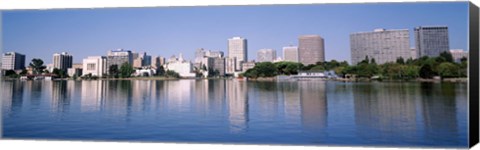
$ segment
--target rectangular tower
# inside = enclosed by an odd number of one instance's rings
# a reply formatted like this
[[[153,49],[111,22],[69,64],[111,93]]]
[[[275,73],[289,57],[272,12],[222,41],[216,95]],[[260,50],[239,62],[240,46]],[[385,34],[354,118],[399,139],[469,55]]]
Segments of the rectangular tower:
[[[283,53],[284,61],[297,62],[298,62],[299,58],[298,57],[298,47],[294,46],[290,46],[286,47],[283,47]]]
[[[58,68],[56,69],[62,70],[66,72],[67,72],[67,69],[72,67],[73,59],[72,55],[71,55],[66,52],[61,52],[63,53],[57,53],[53,54],[53,68]]]
[[[448,27],[446,26],[420,26],[415,28],[414,27],[415,37],[415,46],[419,53],[418,56],[421,57],[426,56],[430,57],[434,57],[439,56],[439,54],[446,51],[448,52],[450,48],[449,45],[448,31]]]
[[[245,38],[239,37],[235,37],[228,39],[228,57],[231,58],[235,58],[236,60],[235,65],[236,70],[234,71],[241,71],[241,64],[246,61],[247,61],[248,56],[247,51],[247,41]]]
[[[13,52],[6,52],[8,53],[4,53],[2,57],[2,68],[0,69],[7,70],[18,70],[25,69],[25,55],[19,53]]]
[[[354,33],[350,34],[351,60],[353,65],[356,65],[367,57],[368,57],[370,61],[373,57],[376,63],[381,64],[388,62],[395,62],[397,58],[401,57],[405,60],[412,57],[411,52],[409,41],[409,29],[390,30],[380,29],[376,29],[372,32],[362,32]]]
[[[324,62],[325,60],[324,40],[321,36],[317,35],[303,35],[299,37],[299,43],[298,50],[299,62],[300,62],[305,65],[314,64],[318,62]]]

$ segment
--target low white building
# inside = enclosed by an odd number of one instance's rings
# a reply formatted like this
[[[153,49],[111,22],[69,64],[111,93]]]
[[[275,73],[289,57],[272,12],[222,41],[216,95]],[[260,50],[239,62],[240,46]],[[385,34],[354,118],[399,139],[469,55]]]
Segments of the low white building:
[[[136,69],[134,75],[135,76],[154,76],[152,75],[156,74],[156,70],[155,70],[151,68],[143,68],[139,69]]]
[[[90,56],[90,57],[83,59],[83,65],[82,76],[84,76],[90,74],[93,76],[96,76],[101,77],[105,74],[107,73],[107,62],[106,64],[107,58],[103,56]]]
[[[180,57],[175,61],[173,61],[176,59],[171,58],[172,61],[169,62],[168,62],[166,66],[166,70],[169,70],[177,72],[181,77],[188,78],[192,78],[196,76],[195,72],[194,74],[193,71],[193,64],[190,62],[184,60],[181,54]]]
[[[450,51],[450,52],[455,62],[461,62],[461,60],[463,57],[468,58],[468,52],[463,50],[464,49],[453,49],[451,50]]]

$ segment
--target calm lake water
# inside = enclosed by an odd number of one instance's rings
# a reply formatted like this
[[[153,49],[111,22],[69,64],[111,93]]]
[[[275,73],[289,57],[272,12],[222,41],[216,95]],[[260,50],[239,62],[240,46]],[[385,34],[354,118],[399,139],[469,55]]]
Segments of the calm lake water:
[[[331,145],[406,146],[435,147],[467,147],[467,83],[431,83],[381,82],[349,83],[329,81],[302,81],[258,82],[231,80],[184,80],[162,81],[143,80],[103,81],[1,81],[2,95],[3,138],[26,139],[104,140],[125,141],[212,143]]]

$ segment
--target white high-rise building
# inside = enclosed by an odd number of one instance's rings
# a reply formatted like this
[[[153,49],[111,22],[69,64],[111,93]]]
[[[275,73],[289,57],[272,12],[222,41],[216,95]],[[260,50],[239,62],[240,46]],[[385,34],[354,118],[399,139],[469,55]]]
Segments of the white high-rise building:
[[[247,61],[248,56],[247,49],[247,41],[245,38],[239,37],[234,37],[230,39],[228,39],[228,57],[231,58],[235,58],[236,60],[235,65],[236,65],[235,69],[237,69],[234,71],[241,71],[240,69],[242,68],[241,65],[243,62]]]
[[[411,54],[409,38],[409,29],[390,30],[380,29],[376,29],[372,32],[362,32],[354,33],[350,34],[351,61],[354,66],[363,60],[368,56],[368,60],[375,59],[375,63],[382,64],[388,62],[396,62],[397,58],[401,57],[406,60],[406,59],[411,58]]]
[[[273,62],[276,58],[276,51],[273,49],[260,49],[257,53],[257,61],[260,62]]]
[[[68,68],[71,68],[73,63],[73,59],[72,55],[71,55],[66,52],[61,52],[63,53],[57,53],[53,54],[53,67],[66,72]]]
[[[91,56],[84,59],[83,58],[83,63],[82,76],[84,76],[90,74],[93,76],[96,76],[101,77],[106,74],[107,74],[107,58],[103,56]]]
[[[298,53],[298,47],[294,46],[286,46],[288,47],[283,47],[283,55],[284,59],[282,60],[286,61],[295,62],[299,62]]]
[[[5,70],[18,70],[25,69],[25,55],[19,53],[13,52],[6,52],[8,53],[4,53],[2,57],[2,69]]]

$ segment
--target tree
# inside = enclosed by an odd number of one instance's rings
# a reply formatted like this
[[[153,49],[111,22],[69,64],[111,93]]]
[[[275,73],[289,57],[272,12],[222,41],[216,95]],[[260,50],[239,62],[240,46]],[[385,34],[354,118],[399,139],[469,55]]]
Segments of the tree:
[[[368,64],[369,63],[369,59],[368,55],[366,55],[364,60],[363,60],[356,65],[363,64]]]
[[[16,73],[14,70],[6,70],[5,73],[6,78],[7,77],[13,78],[17,78],[20,76],[17,74]]]
[[[454,61],[453,57],[451,53],[447,51],[443,51],[445,52],[440,53],[439,57],[445,58],[443,59],[447,62],[452,62],[450,63],[454,62]]]
[[[166,75],[165,74],[165,70],[163,66],[160,66],[157,71],[157,75],[162,76]]]
[[[117,78],[119,73],[118,65],[114,64],[109,67],[109,71],[107,72],[109,72],[109,76]]]
[[[318,65],[313,67],[309,70],[312,71],[325,71],[326,70],[325,67]]]
[[[443,78],[448,77],[455,77],[459,76],[459,68],[454,64],[450,62],[444,62],[439,65],[437,69],[438,70],[438,74]]]
[[[396,59],[396,63],[401,64],[405,64],[405,62],[403,58],[404,57],[399,57]]]
[[[132,65],[131,65],[127,62],[126,62],[122,64],[119,71],[121,79],[122,78],[127,78],[131,77],[132,73],[136,72],[135,71],[135,70]]]
[[[260,62],[262,63],[257,63],[254,68],[247,70],[243,75],[250,78],[265,77],[272,77],[277,75],[278,74],[277,69],[273,63],[269,62]]]
[[[62,78],[66,77],[67,76],[65,72],[66,71],[61,70],[57,68],[55,68],[52,70],[52,74],[55,74],[57,77]]]
[[[179,78],[180,77],[178,73],[174,71],[170,70],[167,70],[165,74],[166,78],[167,77]]]
[[[34,58],[29,65],[29,66],[33,68],[33,74],[38,74],[42,73],[43,69],[44,69],[47,67],[42,64],[44,64],[43,60],[36,58]]]
[[[460,60],[460,62],[467,62],[467,57],[462,57]]]
[[[371,58],[370,63],[376,64],[376,60],[373,58]]]
[[[18,74],[22,76],[27,75],[28,71],[24,69],[25,70],[23,70]],[[48,71],[48,70],[47,69],[47,71]]]
[[[431,65],[427,64],[423,65],[420,69],[419,74],[421,78],[433,78],[431,77],[435,76],[435,72],[433,70]]]

